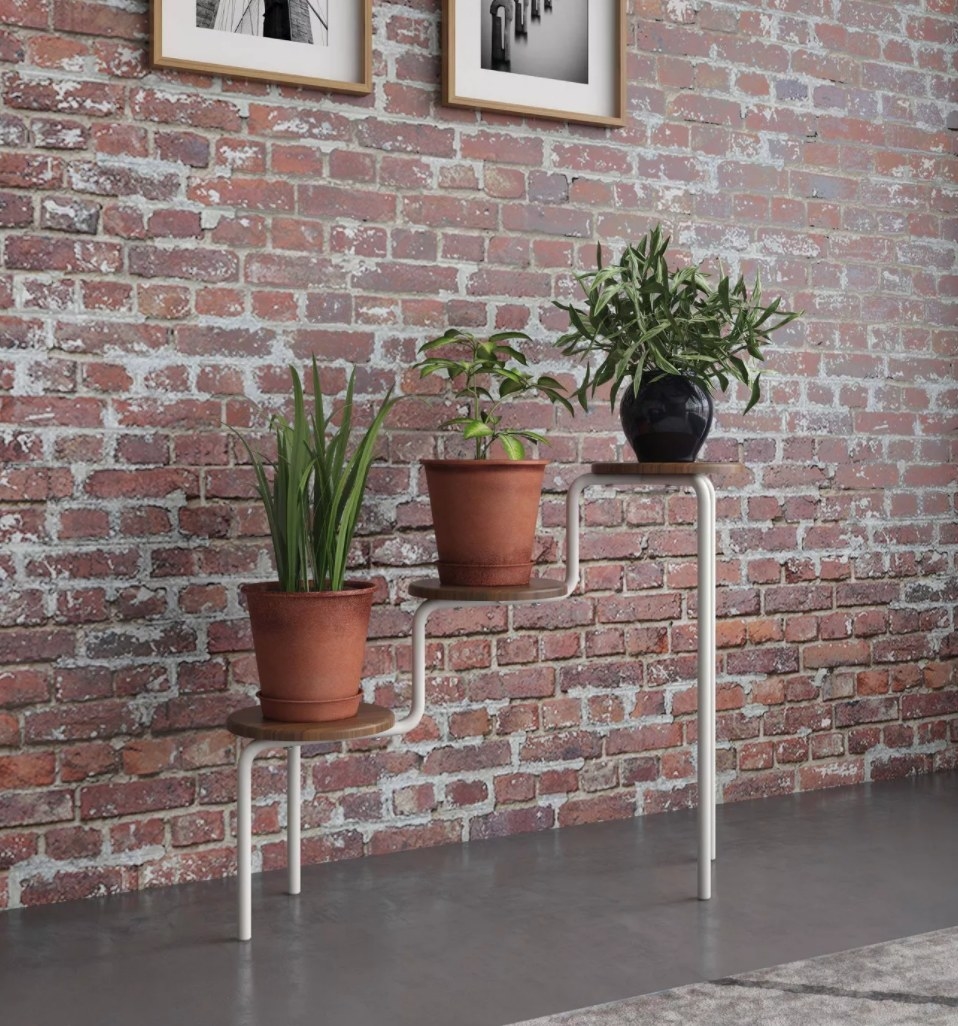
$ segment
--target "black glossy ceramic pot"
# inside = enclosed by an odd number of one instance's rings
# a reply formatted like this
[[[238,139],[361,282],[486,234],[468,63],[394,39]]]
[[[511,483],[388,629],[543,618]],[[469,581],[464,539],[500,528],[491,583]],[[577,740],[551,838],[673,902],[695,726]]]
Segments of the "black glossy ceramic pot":
[[[620,407],[620,418],[625,435],[640,462],[693,462],[706,437],[712,424],[713,408],[712,397],[692,380],[679,375],[667,375],[640,387],[636,395],[631,386],[624,392]]]

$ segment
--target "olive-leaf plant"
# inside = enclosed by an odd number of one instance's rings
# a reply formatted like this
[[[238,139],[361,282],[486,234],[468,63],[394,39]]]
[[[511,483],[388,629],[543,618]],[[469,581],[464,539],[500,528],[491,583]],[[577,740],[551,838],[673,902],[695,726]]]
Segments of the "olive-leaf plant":
[[[455,400],[465,408],[464,412],[443,422],[440,427],[458,430],[465,440],[473,442],[475,459],[488,459],[494,442],[498,442],[510,460],[524,459],[526,442],[542,443],[546,440],[541,433],[521,428],[506,427],[502,422],[501,408],[506,402],[523,396],[538,395],[575,413],[562,384],[550,375],[535,375],[529,371],[527,358],[513,343],[519,340],[531,342],[530,336],[521,331],[506,331],[495,333],[484,339],[458,328],[450,328],[441,336],[425,343],[419,349],[420,360],[416,365],[422,378],[437,374],[445,375],[450,382]]]
[[[309,411],[301,379],[295,367],[290,367],[293,393],[292,419],[276,414],[269,423],[276,442],[276,456],[272,459],[253,449],[243,435],[239,435],[255,470],[257,492],[264,505],[270,530],[280,590],[287,592],[343,589],[348,557],[364,495],[378,435],[391,408],[399,399],[388,392],[369,426],[359,434],[355,445],[349,450],[353,425],[355,370],[350,375],[338,426],[333,423],[334,411],[327,412],[318,366],[314,357],[312,365],[313,401]]]
[[[685,375],[711,394],[716,384],[724,393],[734,378],[751,389],[745,413],[759,400],[761,372],[754,365],[764,359],[762,349],[772,333],[799,317],[801,313],[782,309],[780,297],[766,305],[761,302],[761,284],[758,276],[750,292],[741,275],[735,282],[723,273],[714,287],[698,265],[670,271],[665,257],[670,240],[657,225],[636,244],[627,247],[618,261],[603,267],[601,243],[597,248],[597,269],[576,276],[587,300],[582,306],[554,301],[570,317],[570,330],[555,343],[564,355],[586,361],[585,375],[576,395],[583,409],[599,387],[611,381],[611,404],[623,383],[637,392],[641,385],[667,375]]]

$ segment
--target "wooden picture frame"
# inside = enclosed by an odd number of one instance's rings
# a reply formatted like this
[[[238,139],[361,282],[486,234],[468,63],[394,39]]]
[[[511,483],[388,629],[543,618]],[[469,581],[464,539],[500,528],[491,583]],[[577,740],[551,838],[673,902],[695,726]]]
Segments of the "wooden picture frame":
[[[153,0],[151,58],[154,66],[293,84],[356,94],[372,92],[372,0]]]
[[[608,126],[623,126],[626,118],[625,62],[626,58],[626,0],[443,0],[443,102],[450,106],[534,116],[565,121]]]

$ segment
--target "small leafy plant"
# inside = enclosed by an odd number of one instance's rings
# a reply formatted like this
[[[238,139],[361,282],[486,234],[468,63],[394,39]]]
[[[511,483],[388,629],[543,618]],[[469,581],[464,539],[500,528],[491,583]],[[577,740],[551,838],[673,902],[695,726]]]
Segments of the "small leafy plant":
[[[476,460],[488,459],[493,443],[498,441],[509,460],[522,460],[525,456],[525,442],[544,443],[544,436],[536,431],[503,426],[500,410],[504,403],[522,396],[540,395],[574,413],[561,382],[548,375],[535,376],[527,370],[528,361],[524,354],[511,343],[516,340],[533,341],[526,333],[517,331],[498,332],[484,339],[457,328],[450,328],[441,336],[423,344],[419,350],[420,360],[417,364],[422,379],[434,374],[444,374],[452,386],[455,399],[466,406],[467,412],[444,421],[440,427],[458,430],[465,440],[474,442]]]
[[[355,370],[350,374],[338,428],[333,422],[334,413],[327,414],[316,358],[312,362],[313,408],[308,412],[302,382],[296,367],[290,367],[293,392],[292,420],[274,414],[270,424],[277,447],[274,461],[255,451],[243,436],[239,435],[255,469],[258,495],[265,506],[281,591],[343,590],[349,551],[364,496],[377,438],[391,407],[398,401],[389,391],[369,427],[362,433],[350,454],[349,445],[353,422]]]
[[[751,389],[745,413],[759,400],[761,372],[753,364],[764,360],[762,349],[771,334],[800,316],[799,312],[782,310],[780,297],[763,306],[758,276],[750,293],[742,276],[734,282],[723,273],[714,289],[698,265],[669,271],[665,256],[670,240],[657,226],[636,244],[627,247],[619,260],[603,268],[601,245],[597,247],[597,270],[576,276],[587,298],[584,306],[554,302],[569,315],[571,330],[556,342],[562,354],[587,361],[585,375],[576,395],[583,408],[601,385],[612,381],[610,401],[613,405],[620,386],[629,383],[636,393],[643,383],[669,375],[684,375],[712,394],[716,383],[724,393],[734,378]],[[594,356],[599,359],[594,369],[591,363]]]

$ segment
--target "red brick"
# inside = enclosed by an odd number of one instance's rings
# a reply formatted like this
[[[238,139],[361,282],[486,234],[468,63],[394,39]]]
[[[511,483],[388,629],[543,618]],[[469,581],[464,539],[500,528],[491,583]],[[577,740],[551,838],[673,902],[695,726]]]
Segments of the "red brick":
[[[68,746],[59,751],[59,773],[61,781],[65,783],[81,781],[91,777],[102,776],[115,772],[119,764],[118,755],[110,744],[103,742],[93,742],[87,744]]]
[[[129,268],[132,275],[151,278],[158,277],[178,278],[208,282],[236,281],[238,277],[239,261],[237,255],[226,250],[201,248],[181,249],[163,249],[136,245],[129,250]]]
[[[608,754],[617,754],[629,752],[639,752],[674,747],[682,744],[683,736],[681,724],[677,723],[658,724],[611,730],[606,744]]]
[[[7,710],[17,706],[41,703],[49,699],[50,693],[50,684],[47,674],[29,667],[0,672],[0,706]]]
[[[546,806],[508,809],[474,817],[470,822],[470,840],[480,840],[548,829],[554,825],[554,811]]]
[[[396,815],[415,815],[434,811],[438,806],[438,800],[433,786],[428,784],[410,786],[398,789],[393,794],[393,809]]]
[[[22,236],[9,238],[5,243],[6,265],[12,269],[43,271],[60,271],[68,273],[113,273],[119,270],[123,260],[121,246],[111,243],[41,237]]]
[[[36,787],[43,787],[53,783],[55,775],[55,757],[53,752],[5,756],[0,756],[0,788],[7,790]]]
[[[30,876],[23,880],[21,887],[21,901],[24,906],[36,905],[62,901],[68,901],[91,897],[100,897],[118,892],[124,889],[124,877],[122,869],[115,867],[100,868],[57,872],[52,877]]]
[[[508,803],[529,801],[535,797],[536,787],[536,778],[533,774],[525,773],[512,773],[494,777],[493,781],[496,803]]]
[[[754,770],[771,769],[774,761],[774,745],[770,742],[753,742],[741,746],[739,757],[739,769],[744,770]]]
[[[482,781],[452,781],[445,786],[445,797],[447,803],[454,807],[467,807],[485,802],[488,796],[488,786]]]
[[[82,114],[95,117],[119,116],[123,109],[123,90],[118,86],[104,83],[34,78],[26,78],[15,73],[6,77],[3,94],[5,100],[10,108],[44,111],[58,111],[71,114]]]
[[[48,856],[59,861],[87,858],[95,858],[101,854],[103,846],[103,836],[100,830],[94,828],[76,827],[65,827],[47,830],[44,839],[45,852]]]
[[[34,833],[17,833],[5,832],[0,838],[0,871],[4,871],[36,855],[39,847],[38,835]]]
[[[802,766],[799,770],[799,783],[803,790],[808,790],[862,783],[865,778],[864,762],[860,760],[851,760],[826,764],[819,764]]]
[[[210,143],[206,137],[190,132],[164,132],[156,131],[153,138],[157,154],[161,159],[194,167],[207,167],[210,160]]]
[[[368,845],[369,854],[382,854],[458,842],[462,839],[462,824],[455,820],[438,820],[429,824],[382,829],[374,834]]]
[[[484,709],[475,709],[470,711],[451,714],[449,720],[449,733],[452,738],[463,738],[487,735],[491,730],[491,724],[488,712]]]
[[[471,675],[467,685],[470,699],[474,701],[485,701],[503,698],[528,698],[552,695],[555,690],[555,671],[547,666],[530,666],[514,670],[501,670]]]
[[[160,778],[156,780],[84,785],[79,792],[81,818],[85,820],[113,817],[167,809],[184,808],[192,803],[196,794],[196,785],[192,780],[184,778]]]
[[[24,227],[32,225],[34,220],[34,211],[32,198],[14,193],[0,193],[0,225],[4,228],[13,228]]]
[[[542,161],[543,148],[542,141],[524,134],[512,134],[485,132],[479,132],[472,135],[463,133],[461,145],[463,158],[469,160],[483,160],[532,165],[538,168]]]
[[[902,719],[912,719],[942,716],[958,713],[958,690],[949,690],[928,694],[908,694],[903,696],[901,700],[901,713]]]
[[[109,828],[110,847],[113,852],[122,852],[141,851],[148,848],[155,848],[163,843],[165,832],[164,821],[155,817],[154,819],[139,820],[113,825]]]
[[[558,732],[550,736],[527,738],[520,748],[520,759],[524,763],[568,761],[599,756],[602,745],[601,738],[594,734],[581,730],[575,731]]]
[[[763,797],[768,797],[790,793],[794,790],[795,778],[795,770],[749,774],[723,785],[723,796],[726,801],[735,801]]]
[[[574,770],[551,770],[541,773],[538,779],[539,793],[542,795],[572,792],[578,790],[578,773]]]
[[[222,812],[210,811],[200,811],[173,818],[170,825],[171,833],[171,842],[175,848],[219,841],[224,840],[225,832]]]
[[[7,791],[0,794],[0,827],[9,827],[70,821],[74,819],[74,802],[72,790],[64,789],[56,790],[48,789],[44,791]]]
[[[568,801],[559,808],[558,821],[560,826],[568,826],[607,821],[615,819],[629,819],[634,815],[636,802],[634,797],[622,794],[617,794],[581,799],[573,799]]]
[[[470,773],[480,770],[509,765],[512,757],[508,743],[503,741],[489,741],[479,746],[438,748],[425,757],[421,770],[428,774]]]
[[[923,774],[931,772],[933,762],[931,754],[911,753],[909,754],[876,758],[871,767],[870,778],[875,781],[898,779],[917,774]]]

